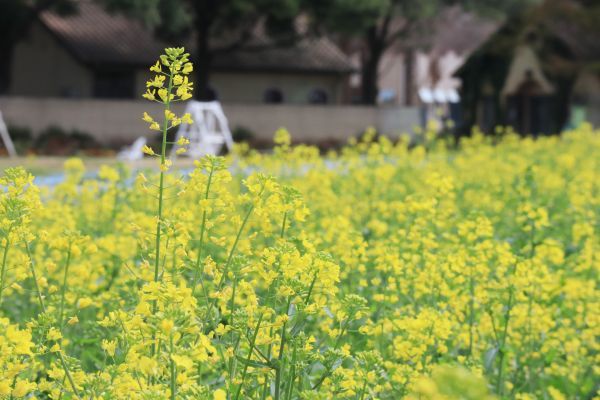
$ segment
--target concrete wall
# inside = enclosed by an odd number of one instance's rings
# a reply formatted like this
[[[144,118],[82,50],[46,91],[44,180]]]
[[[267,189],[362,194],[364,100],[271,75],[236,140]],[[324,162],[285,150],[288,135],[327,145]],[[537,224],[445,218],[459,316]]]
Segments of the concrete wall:
[[[254,132],[259,139],[270,139],[277,128],[284,127],[289,129],[294,139],[301,141],[315,141],[331,139],[344,140],[361,132],[370,125],[391,136],[397,136],[402,133],[409,132],[419,121],[418,108],[343,106],[273,105],[226,103],[223,107],[231,128],[244,127]],[[77,129],[86,132],[107,143],[129,143],[139,136],[151,134],[140,118],[145,110],[158,117],[161,113],[159,105],[143,101],[114,101],[79,99],[44,99],[8,97],[0,97],[0,108],[8,125],[28,127],[34,135],[51,125],[56,125],[68,130]],[[183,105],[178,104],[173,111],[183,113]]]

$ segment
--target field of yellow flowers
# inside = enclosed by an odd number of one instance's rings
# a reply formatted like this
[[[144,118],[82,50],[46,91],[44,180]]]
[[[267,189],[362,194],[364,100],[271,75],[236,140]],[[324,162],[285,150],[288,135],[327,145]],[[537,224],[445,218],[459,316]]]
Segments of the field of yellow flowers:
[[[170,112],[171,103],[188,99],[193,86],[186,76],[194,69],[182,49],[170,49],[152,69],[158,76],[148,83],[147,99],[164,104],[164,118],[145,114],[144,120],[163,135],[162,149],[144,149],[157,158],[160,170],[134,175],[124,167],[102,167],[96,179],[84,178],[84,162],[74,158],[65,163],[65,181],[54,188],[37,188],[24,168],[7,169],[0,180],[0,221],[0,399],[365,399],[593,399],[600,388],[600,234],[600,134],[587,125],[558,137],[523,139],[508,131],[493,140],[476,134],[451,151],[444,141],[428,141],[414,147],[369,135],[324,158],[315,147],[291,146],[287,131],[277,131],[274,153],[266,155],[243,149],[230,158],[204,156],[189,175],[176,172],[166,157],[167,130],[190,119]]]

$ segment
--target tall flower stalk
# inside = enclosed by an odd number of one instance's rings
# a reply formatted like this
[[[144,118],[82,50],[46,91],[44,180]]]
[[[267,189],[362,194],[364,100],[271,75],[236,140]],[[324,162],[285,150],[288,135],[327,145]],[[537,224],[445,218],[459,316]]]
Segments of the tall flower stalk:
[[[188,74],[194,70],[189,58],[189,54],[185,52],[184,48],[168,48],[156,63],[149,70],[158,74],[146,83],[147,90],[143,97],[149,100],[162,104],[164,108],[164,116],[162,122],[162,126],[147,113],[143,114],[143,120],[150,124],[149,129],[160,131],[162,136],[160,153],[156,154],[152,148],[145,146],[143,151],[147,154],[153,156],[158,156],[160,160],[159,166],[160,170],[157,201],[157,213],[154,274],[154,281],[159,282],[160,257],[164,193],[165,187],[164,183],[165,175],[172,163],[166,156],[167,144],[167,135],[169,130],[183,123],[192,123],[190,115],[185,113],[182,117],[177,117],[171,110],[172,104],[179,101],[185,101],[192,97],[193,83],[189,81]],[[186,139],[181,139],[178,145],[184,145],[188,143]]]
[[[184,48],[167,48],[164,55],[160,55],[160,59],[149,70],[157,74],[146,83],[147,90],[143,97],[151,101],[157,102],[163,106],[164,113],[161,124],[145,112],[142,119],[149,124],[150,130],[160,131],[162,139],[159,155],[150,146],[144,146],[144,153],[159,158],[159,178],[157,200],[154,263],[154,283],[162,282],[162,276],[160,272],[161,254],[161,242],[164,225],[163,217],[165,184],[165,176],[172,163],[166,156],[167,144],[174,144],[167,141],[168,131],[184,123],[191,124],[193,122],[189,113],[179,117],[170,109],[175,102],[188,100],[192,97],[193,83],[189,81],[188,75],[193,71],[193,66],[189,59],[189,54],[185,52]],[[171,397],[175,398],[176,388],[176,369],[171,361],[170,371]],[[160,345],[157,340],[157,331],[152,333],[152,356],[158,356]],[[180,153],[185,150],[184,146],[190,142],[182,137],[177,143],[181,148],[177,151]],[[155,299],[152,304],[152,314],[156,315],[158,308],[158,303]],[[171,337],[170,349],[172,353],[173,342]]]

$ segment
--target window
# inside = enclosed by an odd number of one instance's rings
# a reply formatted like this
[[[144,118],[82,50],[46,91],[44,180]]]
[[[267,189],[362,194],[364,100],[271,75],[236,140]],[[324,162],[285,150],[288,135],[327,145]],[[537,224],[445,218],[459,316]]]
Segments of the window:
[[[313,89],[309,94],[308,98],[308,102],[311,104],[327,104],[328,102],[328,96],[326,91],[322,89],[318,88],[317,89]]]
[[[116,98],[118,99],[133,98],[135,89],[135,79],[134,72],[131,70],[124,71],[120,70],[110,70],[106,71],[97,71],[94,76],[93,96],[97,98]]]
[[[283,103],[284,99],[283,98],[283,94],[280,89],[274,88],[270,88],[266,90],[265,91],[263,95],[263,102],[269,104],[278,104]]]

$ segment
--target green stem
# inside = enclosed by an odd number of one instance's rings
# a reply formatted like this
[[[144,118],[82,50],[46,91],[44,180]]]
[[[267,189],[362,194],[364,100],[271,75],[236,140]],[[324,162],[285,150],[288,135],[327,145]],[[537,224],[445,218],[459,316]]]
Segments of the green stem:
[[[115,194],[114,198],[113,207],[111,214],[111,218],[110,219],[111,223],[114,223],[115,220],[118,212],[119,196],[120,191],[117,183],[115,183],[114,190],[115,190]]]
[[[59,325],[62,329],[63,326],[64,310],[64,305],[66,292],[68,272],[70,264],[71,258],[71,254],[72,244],[70,244],[67,254],[64,271],[62,288],[61,289],[61,296],[59,309],[58,320]]]
[[[234,347],[234,337],[235,327],[234,314],[235,300],[237,285],[237,274],[234,278],[232,288],[232,294],[230,300],[230,326],[233,327],[230,337],[230,346],[233,350],[235,354],[239,341],[240,337],[238,335],[238,339],[236,344]],[[235,356],[231,358],[229,364],[229,381],[230,379],[229,387],[231,388],[233,383],[234,375],[234,370]]]
[[[285,230],[287,218],[287,211],[286,213],[285,211],[284,216],[281,229],[280,236],[282,239],[284,236]]]
[[[499,358],[498,377],[496,385],[496,391],[501,398],[503,394],[503,387],[502,382],[505,352],[504,348],[508,334],[508,329],[511,311],[512,310],[513,292],[512,286],[509,292],[509,297],[507,306],[507,310],[505,316],[505,323],[502,336],[501,343],[499,347]]]
[[[270,373],[269,372],[265,378],[265,381],[263,385],[263,392],[262,390],[261,400],[265,400],[267,395],[267,393],[269,386],[268,382],[267,377]],[[271,359],[272,347],[274,346],[271,344],[269,344],[267,350],[266,359],[269,360]],[[273,329],[272,326],[269,330],[269,337],[272,337],[273,333]]]
[[[360,400],[363,400],[366,392],[367,385],[368,381],[367,383],[366,379],[361,390]]]
[[[176,396],[176,377],[177,373],[175,363],[173,360],[171,356],[173,353],[173,335],[171,332],[170,339],[170,348],[169,352],[170,366],[170,382],[171,396],[171,400],[175,400]]]
[[[281,330],[281,339],[278,357],[278,362],[276,367],[275,388],[274,400],[280,400],[280,386],[283,369],[283,360],[286,341],[286,329],[287,321],[283,323]],[[291,297],[288,297],[287,301],[286,310],[286,316],[289,312],[289,309],[291,301]]]
[[[7,256],[10,242],[9,241],[8,235],[7,234],[6,240],[6,244],[4,248],[2,264],[0,274],[0,307],[2,303],[2,293],[4,288],[5,280],[5,276],[7,260]]]
[[[474,323],[474,306],[475,290],[473,265],[470,265],[470,282],[469,286],[470,296],[469,306],[470,310],[469,321],[469,349],[468,353],[471,358],[473,349]]]
[[[26,249],[27,253],[30,263],[30,268],[32,275],[36,292],[38,296],[38,299],[42,313],[46,313],[45,305],[42,297],[39,288],[37,280],[37,276],[34,265],[33,259],[29,245],[30,244],[26,242]]]
[[[255,344],[258,334],[263,318],[263,314],[260,314],[257,324],[256,328],[250,342],[250,346],[248,354],[246,358],[246,362],[243,368],[242,372],[241,381],[237,388],[236,393],[233,399],[238,400],[246,377],[249,364],[254,350]]]
[[[315,271],[315,273],[312,280],[308,290],[306,299],[305,299],[303,304],[308,305],[317,277],[318,274]],[[296,323],[294,325],[291,330],[292,332],[296,331],[296,330],[301,323],[304,322],[305,318],[304,316],[300,315],[297,319]]]
[[[156,237],[155,264],[154,281],[157,282],[159,278],[160,250],[162,216],[163,204],[164,181],[165,171],[163,170],[166,159],[166,150],[168,126],[169,121],[167,117],[165,116],[163,124],[162,135],[162,142],[160,160],[160,165],[159,192],[157,216]],[[173,76],[171,72],[169,74],[169,79],[167,99],[165,102],[165,111],[170,111],[170,102],[169,97],[171,94],[173,82],[172,81]]]
[[[333,372],[332,370],[333,364],[327,366],[325,371],[317,381],[312,387],[312,390],[317,390],[320,386],[329,375]],[[347,321],[349,320],[346,320],[338,336],[337,337],[333,347],[334,349],[338,349],[338,348],[345,333],[349,323]]]
[[[263,390],[261,396],[261,400],[265,400],[267,396],[267,393],[269,389],[269,384],[267,379],[265,377],[265,381],[263,385]],[[271,285],[267,294],[268,306],[272,306],[272,299],[275,297],[271,295],[272,290],[275,293],[278,289],[274,289]],[[266,360],[270,360],[274,344],[270,343],[267,348]],[[280,237],[283,238],[285,231],[286,216],[284,215],[282,226],[280,233]],[[273,329],[272,326],[269,330],[269,337],[272,337],[273,333]],[[308,297],[310,297],[310,292],[313,286],[312,283],[310,288]],[[308,303],[308,298],[305,302]],[[296,322],[296,326],[297,324],[300,322]]]
[[[237,233],[235,240],[230,251],[221,277],[217,286],[217,291],[221,290],[221,288],[228,274],[231,262],[236,249],[240,239],[241,235],[254,208],[254,205],[252,205],[247,212],[240,228]],[[213,307],[216,305],[217,298],[209,303],[209,308],[208,306],[206,317],[209,317]]]
[[[294,344],[292,356],[291,367],[291,369],[290,373],[291,377],[289,380],[287,395],[287,400],[291,400],[292,398],[294,382],[296,378],[296,366],[297,352],[297,348],[296,344]]]
[[[206,210],[204,210],[202,219],[199,242],[198,251],[195,268],[194,277],[192,283],[192,296],[194,296],[200,274],[200,269],[201,257],[203,248],[203,244],[206,224],[207,214]],[[211,166],[211,169],[209,173],[204,199],[207,200],[208,198],[213,175],[214,170],[214,166]]]
[[[25,242],[26,250],[29,260],[30,268],[32,275],[36,292],[37,292],[39,302],[42,313],[45,314],[46,310],[42,295],[38,284],[36,270],[35,272],[35,267],[29,244],[30,243]],[[58,353],[58,357],[67,378],[74,394],[78,399],[82,399],[81,398],[74,382],[71,375],[67,364],[62,353],[62,348]]]
[[[169,121],[165,114],[163,125],[162,134],[162,141],[160,161],[160,166],[159,191],[157,216],[155,252],[154,282],[158,282],[159,280],[160,253],[161,231],[163,204],[164,181],[165,171],[163,170],[166,159],[166,150],[168,126]],[[173,86],[173,74],[170,70],[167,96],[165,102],[165,110],[170,111],[170,98]],[[157,333],[153,332],[152,339],[152,353],[153,357],[157,353],[156,334]],[[152,314],[155,315],[157,310],[157,301],[153,300]]]
[[[171,278],[171,282],[176,285],[176,279],[177,255],[176,250],[177,252],[177,237],[175,234],[174,241],[175,243],[173,247],[172,253],[172,257]]]

